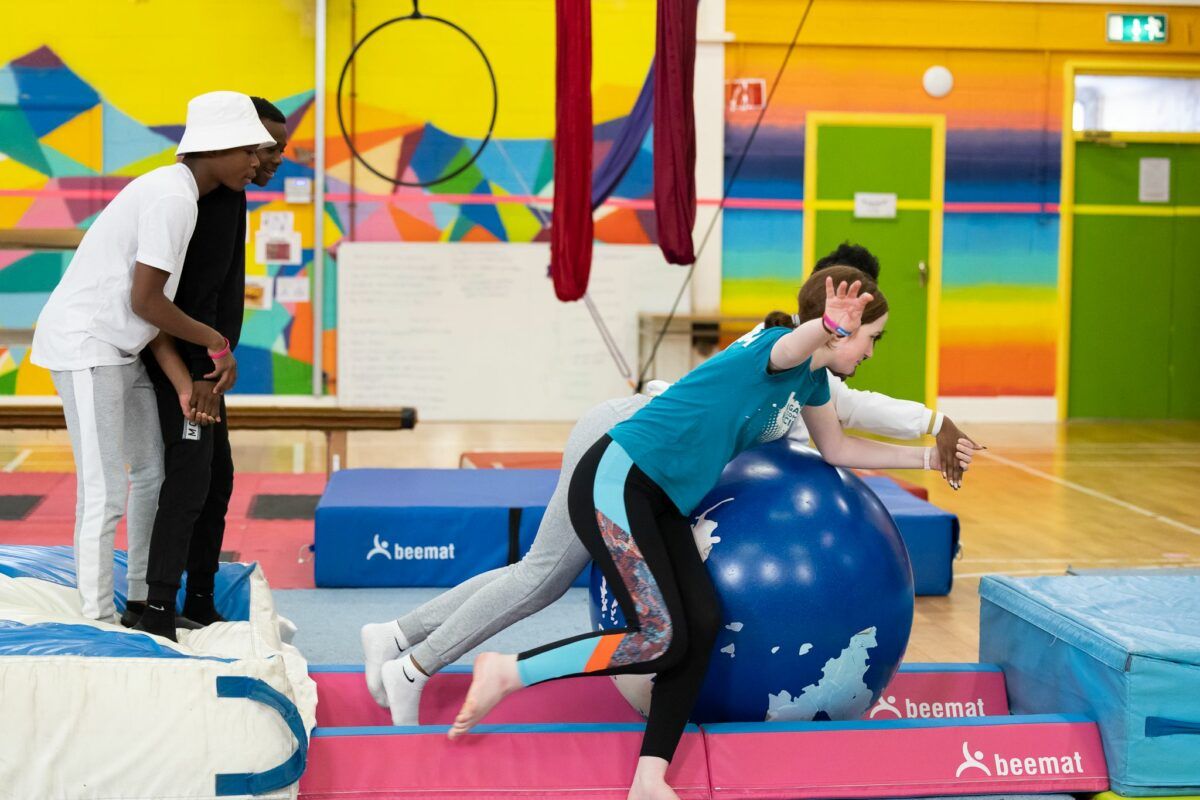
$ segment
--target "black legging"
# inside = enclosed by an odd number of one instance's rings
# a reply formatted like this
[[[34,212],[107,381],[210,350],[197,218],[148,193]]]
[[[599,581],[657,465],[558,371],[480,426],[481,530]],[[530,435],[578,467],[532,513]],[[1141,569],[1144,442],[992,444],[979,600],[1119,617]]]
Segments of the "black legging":
[[[583,456],[571,482],[568,503],[573,529],[607,579],[629,625],[625,629],[586,633],[518,655],[518,670],[525,685],[567,676],[657,673],[641,754],[671,760],[703,681],[721,621],[720,606],[710,577],[696,548],[690,526],[663,490],[639,469],[620,446],[606,435]]]

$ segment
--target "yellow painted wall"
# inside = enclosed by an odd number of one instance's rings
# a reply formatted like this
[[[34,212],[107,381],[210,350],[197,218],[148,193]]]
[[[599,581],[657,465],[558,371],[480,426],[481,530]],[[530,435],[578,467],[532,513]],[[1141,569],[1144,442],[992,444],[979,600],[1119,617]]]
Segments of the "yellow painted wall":
[[[800,45],[828,45],[870,48],[882,47],[1048,51],[1064,51],[1112,55],[1153,52],[1171,55],[1196,54],[1200,35],[1200,8],[1181,6],[1153,6],[1144,4],[1040,3],[992,2],[984,0],[815,0],[799,41]],[[735,32],[740,43],[789,43],[795,27],[804,0],[728,0],[726,29]],[[1107,13],[1167,13],[1171,30],[1168,43],[1160,45],[1109,44],[1105,40],[1105,22]]]
[[[313,88],[313,24],[311,2],[298,0],[5,0],[0,3],[3,32],[0,36],[0,64],[46,45],[112,104],[146,125],[182,124],[188,98],[207,91],[225,89],[274,98],[290,96]]]

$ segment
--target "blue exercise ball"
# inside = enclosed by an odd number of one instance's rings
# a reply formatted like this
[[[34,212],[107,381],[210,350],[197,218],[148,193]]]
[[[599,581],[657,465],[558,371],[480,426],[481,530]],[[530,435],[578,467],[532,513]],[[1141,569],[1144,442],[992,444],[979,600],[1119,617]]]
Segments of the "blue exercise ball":
[[[696,723],[778,720],[839,720],[859,718],[872,706],[897,671],[910,637],[914,607],[913,577],[907,551],[893,519],[874,493],[852,472],[827,465],[815,451],[784,439],[745,452],[726,467],[716,487],[704,498],[692,515],[693,534],[720,596],[724,620],[692,719]],[[593,568],[591,587],[591,618],[596,629],[623,628],[625,619],[600,570]],[[616,685],[636,709],[648,712],[652,676],[617,676]]]

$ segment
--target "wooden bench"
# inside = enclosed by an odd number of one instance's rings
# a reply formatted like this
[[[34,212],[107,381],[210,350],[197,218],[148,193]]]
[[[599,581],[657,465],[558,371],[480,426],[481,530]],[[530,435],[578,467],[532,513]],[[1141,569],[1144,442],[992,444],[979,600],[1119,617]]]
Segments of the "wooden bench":
[[[339,406],[336,398],[260,396],[233,396],[227,398],[228,422],[230,429],[281,430],[316,430],[324,432],[327,445],[327,472],[335,471],[347,463],[348,433],[354,430],[405,430],[415,428],[417,421],[417,410],[411,407],[369,408]],[[0,429],[65,429],[65,420],[58,397],[0,397]]]
[[[0,250],[68,250],[77,248],[85,231],[73,228],[9,228],[0,230]]]

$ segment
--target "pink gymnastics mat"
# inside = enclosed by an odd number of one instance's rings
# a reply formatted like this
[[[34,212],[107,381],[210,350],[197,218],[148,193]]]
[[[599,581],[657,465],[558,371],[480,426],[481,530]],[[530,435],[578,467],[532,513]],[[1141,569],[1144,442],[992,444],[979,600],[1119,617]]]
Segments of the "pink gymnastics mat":
[[[1107,771],[1096,725],[1082,717],[1062,715],[1009,716],[1002,672],[988,665],[912,665],[903,667],[878,703],[860,721],[796,723],[782,722],[689,726],[667,777],[683,799],[868,798],[1001,793],[1093,792],[1108,787]],[[447,724],[460,705],[471,677],[467,670],[452,667],[430,681],[422,701],[419,727],[391,727],[388,712],[375,704],[367,692],[360,667],[312,667],[311,674],[318,687],[317,728],[308,747],[308,767],[300,783],[301,798],[341,800],[434,797],[446,799],[583,797],[619,800],[625,798],[640,745],[643,723],[607,678],[576,678],[533,687],[508,697],[473,734],[455,743],[446,738]]]

